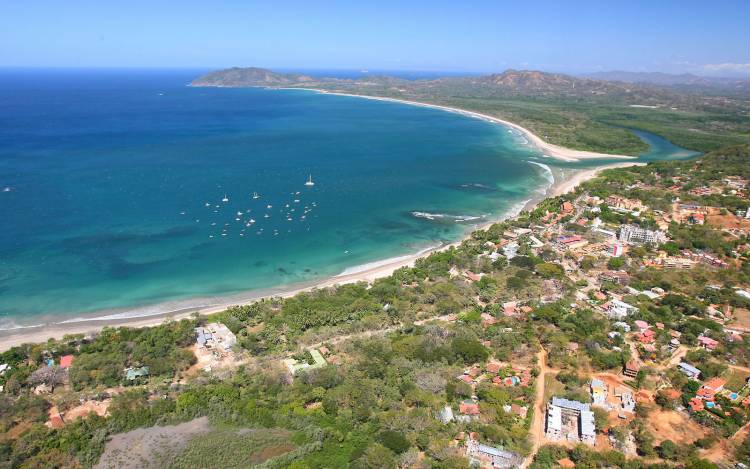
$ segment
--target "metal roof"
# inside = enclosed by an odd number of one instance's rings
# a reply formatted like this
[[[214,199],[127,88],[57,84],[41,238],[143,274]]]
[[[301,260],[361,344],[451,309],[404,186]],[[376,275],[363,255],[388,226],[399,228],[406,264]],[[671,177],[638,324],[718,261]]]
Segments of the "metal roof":
[[[680,362],[678,366],[682,369],[691,373],[691,374],[695,374],[697,375],[701,373],[700,370],[693,366],[685,362]]]
[[[581,412],[586,411],[590,411],[590,404],[558,397],[552,397],[552,405],[567,409],[574,410]]]

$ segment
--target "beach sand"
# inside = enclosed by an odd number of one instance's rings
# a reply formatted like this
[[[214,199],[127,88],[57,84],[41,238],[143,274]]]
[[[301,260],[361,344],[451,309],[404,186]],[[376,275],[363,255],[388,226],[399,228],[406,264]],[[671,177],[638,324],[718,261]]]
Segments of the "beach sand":
[[[548,195],[549,197],[558,196],[572,191],[582,183],[597,176],[603,170],[618,168],[632,166],[642,166],[646,164],[642,162],[623,162],[619,163],[616,163],[604,165],[593,168],[582,170],[576,170],[563,180],[558,183],[556,182],[551,188]]]

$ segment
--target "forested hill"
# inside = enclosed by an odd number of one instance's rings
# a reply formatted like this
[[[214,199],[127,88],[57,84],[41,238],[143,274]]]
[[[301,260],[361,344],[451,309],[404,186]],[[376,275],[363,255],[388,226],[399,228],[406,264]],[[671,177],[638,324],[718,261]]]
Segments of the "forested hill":
[[[453,106],[510,120],[528,128],[549,142],[571,148],[617,154],[637,154],[647,149],[646,144],[625,128],[637,128],[661,135],[678,145],[698,151],[708,151],[724,145],[750,143],[750,94],[736,90],[723,94],[715,89],[705,93],[695,90],[686,92],[674,87],[653,84],[610,81],[534,71],[507,70],[502,73],[479,76],[410,80],[386,76],[368,76],[357,79],[344,79],[317,77],[300,74],[280,73],[260,68],[230,68],[209,73],[193,80],[191,86],[234,87],[299,87],[374,96],[380,96]]]

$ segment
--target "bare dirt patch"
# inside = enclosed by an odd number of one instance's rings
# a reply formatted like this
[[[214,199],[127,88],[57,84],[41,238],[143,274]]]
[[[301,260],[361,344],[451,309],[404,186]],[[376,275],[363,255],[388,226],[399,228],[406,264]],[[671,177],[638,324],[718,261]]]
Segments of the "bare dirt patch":
[[[679,444],[691,444],[695,441],[705,436],[706,430],[700,425],[677,411],[665,410],[654,408],[649,414],[647,420],[648,429],[654,434],[656,445],[667,439]]]
[[[66,422],[71,422],[78,418],[85,417],[91,412],[93,412],[100,416],[105,416],[108,408],[111,402],[111,399],[100,401],[87,401],[80,405],[72,408],[63,414],[63,420]]]
[[[743,308],[734,308],[733,315],[735,320],[730,324],[729,328],[740,328],[744,330],[750,330],[750,310]]]
[[[729,229],[750,229],[750,220],[736,216],[736,215],[729,213],[721,216],[720,209],[710,207],[707,219],[707,224],[715,227]]]
[[[99,469],[137,469],[154,467],[155,455],[162,455],[167,452],[175,454],[184,448],[190,438],[196,435],[209,432],[211,428],[207,417],[203,417],[194,420],[176,425],[160,427],[142,428],[116,435],[106,444],[105,450],[98,464],[94,468]]]

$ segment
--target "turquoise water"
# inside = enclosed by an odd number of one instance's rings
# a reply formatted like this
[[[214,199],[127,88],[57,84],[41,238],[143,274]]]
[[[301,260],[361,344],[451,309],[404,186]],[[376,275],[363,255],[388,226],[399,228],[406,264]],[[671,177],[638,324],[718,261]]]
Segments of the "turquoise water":
[[[299,284],[346,272],[368,263],[452,241],[473,226],[515,210],[550,185],[547,165],[558,164],[529,147],[522,136],[501,126],[434,109],[297,90],[203,89],[184,86],[198,71],[7,71],[0,73],[0,235],[0,328],[114,314],[132,316],[218,303],[238,293]],[[658,139],[648,158],[680,157],[680,149]],[[316,185],[304,185],[310,174]]]
[[[432,109],[301,91],[276,91],[257,89],[198,89],[184,86],[196,73],[183,72],[18,72],[0,77],[0,188],[9,188],[0,194],[0,310],[5,326],[116,312],[136,314],[189,304],[181,303],[143,309],[147,305],[197,298],[202,305],[239,292],[296,284],[338,274],[349,268],[453,240],[472,225],[497,216],[529,198],[547,183],[547,173],[526,161],[537,153],[518,144],[518,137],[499,126]],[[304,184],[311,173],[315,186]]]

